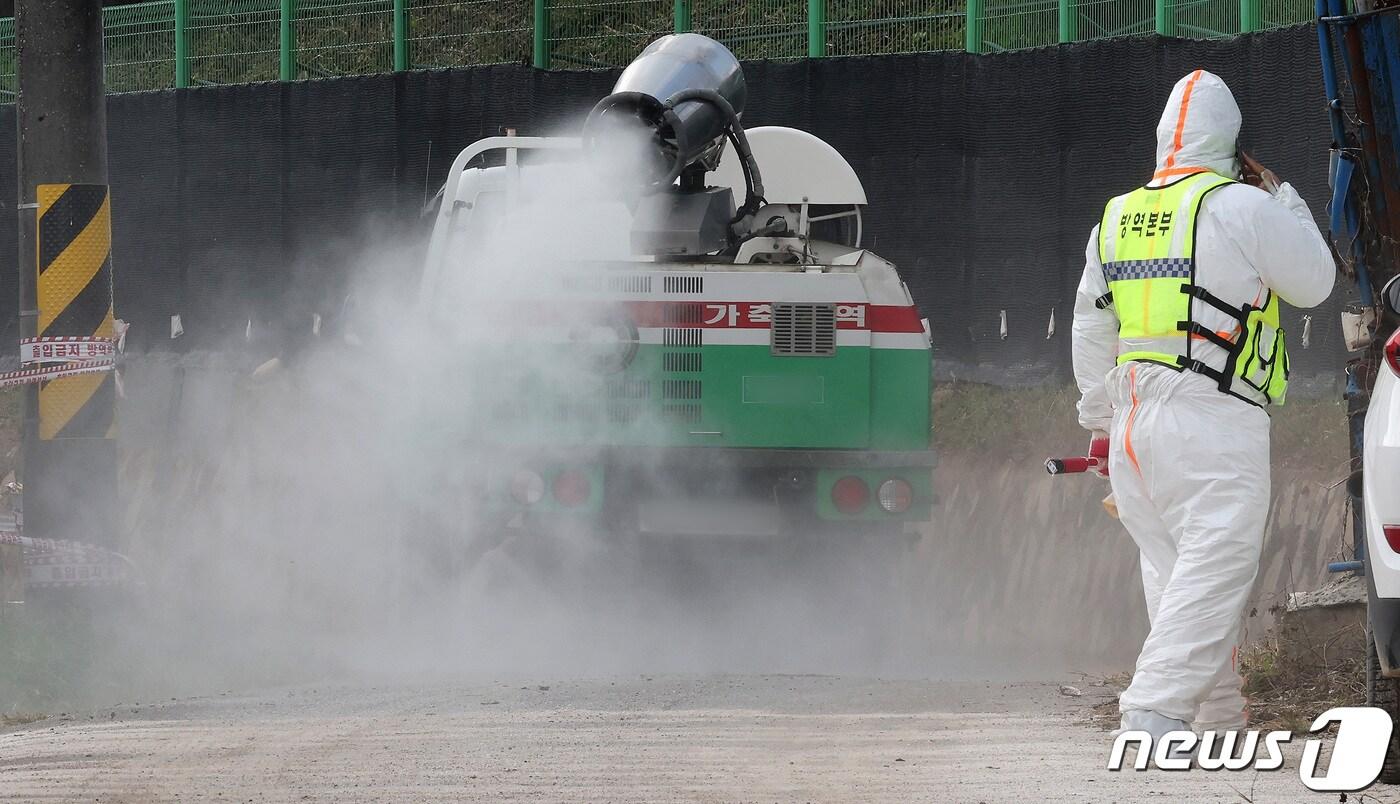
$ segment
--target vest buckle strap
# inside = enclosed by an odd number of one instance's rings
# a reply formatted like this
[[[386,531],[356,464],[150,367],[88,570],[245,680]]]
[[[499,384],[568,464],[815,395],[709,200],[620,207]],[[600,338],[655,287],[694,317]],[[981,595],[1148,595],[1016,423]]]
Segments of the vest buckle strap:
[[[1177,364],[1183,368],[1203,375],[1216,381],[1220,386],[1222,390],[1228,389],[1230,385],[1230,375],[1212,368],[1200,360],[1183,356],[1177,356]]]
[[[1243,324],[1249,313],[1249,306],[1239,307],[1230,305],[1207,291],[1204,287],[1190,284],[1183,284],[1180,291],[1206,303]]]
[[[1228,351],[1234,352],[1237,343],[1205,327],[1198,322],[1189,320],[1177,322],[1178,329],[1182,331],[1202,338]]]

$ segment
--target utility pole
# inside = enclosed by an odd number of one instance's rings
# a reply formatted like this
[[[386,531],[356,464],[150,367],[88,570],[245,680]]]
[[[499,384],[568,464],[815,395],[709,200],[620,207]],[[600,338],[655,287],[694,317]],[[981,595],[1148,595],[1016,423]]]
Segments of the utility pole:
[[[17,0],[16,11],[19,235],[20,337],[113,338],[111,238],[103,70],[102,0]],[[21,472],[27,536],[72,539],[102,545],[114,541],[117,518],[115,419],[116,379],[112,370],[26,385]]]

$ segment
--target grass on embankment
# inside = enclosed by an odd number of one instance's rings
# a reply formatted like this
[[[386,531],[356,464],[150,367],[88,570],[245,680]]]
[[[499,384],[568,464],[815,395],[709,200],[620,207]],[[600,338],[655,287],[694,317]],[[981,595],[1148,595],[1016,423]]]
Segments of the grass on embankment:
[[[1240,650],[1239,671],[1244,681],[1243,690],[1250,703],[1251,728],[1289,730],[1296,733],[1307,732],[1314,718],[1333,707],[1365,705],[1366,699],[1365,660],[1354,651],[1326,663],[1303,662],[1274,637]]]
[[[1062,456],[1082,454],[1087,448],[1088,435],[1077,423],[1078,390],[1072,385],[1054,385],[1017,389],[1009,389],[971,383],[947,383],[937,386],[933,394],[933,444],[938,451],[984,454],[991,457]],[[1319,472],[1319,481],[1330,482],[1345,476],[1348,463],[1345,406],[1340,399],[1294,399],[1283,406],[1269,409],[1272,419],[1272,452],[1274,468]]]

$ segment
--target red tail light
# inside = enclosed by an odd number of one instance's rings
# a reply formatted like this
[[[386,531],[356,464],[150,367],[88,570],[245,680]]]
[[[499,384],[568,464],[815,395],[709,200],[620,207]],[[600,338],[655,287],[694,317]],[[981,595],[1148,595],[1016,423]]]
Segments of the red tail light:
[[[591,481],[585,473],[575,470],[563,470],[555,477],[553,485],[553,492],[555,500],[564,506],[571,507],[577,506],[587,502],[591,494]]]
[[[870,489],[866,482],[861,478],[854,476],[845,476],[836,481],[833,485],[831,493],[832,502],[839,512],[846,514],[854,514],[859,513],[867,507],[870,499]]]
[[[1383,530],[1385,538],[1392,551],[1400,555],[1400,525],[1384,525]]]
[[[1384,351],[1386,361],[1392,371],[1398,376],[1400,376],[1400,329],[1397,329],[1385,344]]]

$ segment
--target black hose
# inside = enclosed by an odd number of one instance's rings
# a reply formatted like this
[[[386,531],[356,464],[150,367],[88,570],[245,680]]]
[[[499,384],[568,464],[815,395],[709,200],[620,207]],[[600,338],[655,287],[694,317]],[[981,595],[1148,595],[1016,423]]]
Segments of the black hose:
[[[746,183],[746,199],[740,211],[754,212],[766,201],[763,196],[764,190],[760,172],[737,114],[727,99],[713,89],[696,88],[683,90],[667,100],[664,105],[668,111],[683,101],[698,100],[710,103],[720,110],[730,123],[726,133],[734,144],[743,169]]]

